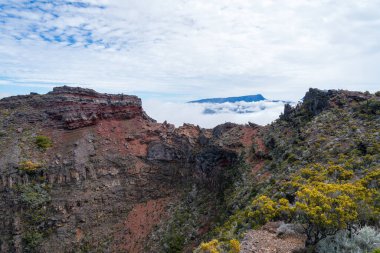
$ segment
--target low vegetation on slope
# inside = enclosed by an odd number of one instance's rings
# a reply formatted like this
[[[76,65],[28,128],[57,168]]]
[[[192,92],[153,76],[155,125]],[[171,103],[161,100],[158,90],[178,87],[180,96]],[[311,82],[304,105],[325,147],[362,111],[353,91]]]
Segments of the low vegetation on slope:
[[[229,200],[235,207],[225,219],[208,236],[208,241],[199,245],[195,252],[235,252],[230,240],[242,240],[246,232],[251,229],[256,229],[270,221],[283,221],[287,223],[300,224],[307,237],[306,246],[311,250],[322,252],[349,252],[342,244],[342,238],[351,238],[351,244],[364,233],[363,226],[368,226],[374,234],[361,246],[354,246],[357,252],[369,252],[380,247],[376,241],[379,236],[380,206],[380,93],[375,94],[340,91],[322,91],[311,89],[306,95],[304,101],[294,108],[287,106],[283,115],[275,122],[265,128],[261,133],[266,142],[269,152],[264,168],[258,175],[249,180],[237,182],[230,194],[237,197]],[[252,196],[250,200],[238,197],[243,195]],[[266,178],[261,175],[271,175]]]

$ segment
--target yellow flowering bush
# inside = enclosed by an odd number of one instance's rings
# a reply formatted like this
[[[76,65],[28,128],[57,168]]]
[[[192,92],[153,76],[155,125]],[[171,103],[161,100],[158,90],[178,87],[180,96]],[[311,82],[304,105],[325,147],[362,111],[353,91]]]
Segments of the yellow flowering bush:
[[[230,253],[239,253],[240,251],[240,242],[238,240],[234,239],[230,240],[229,243],[231,248]]]
[[[203,242],[200,246],[201,252],[208,253],[220,253],[219,249],[218,251],[219,241],[215,239],[212,240],[208,242],[204,243]]]
[[[249,214],[256,224],[263,224],[269,221],[278,219],[301,223],[304,224],[305,230],[308,237],[307,244],[314,244],[329,235],[335,234],[338,230],[350,228],[359,222],[375,221],[380,212],[380,196],[379,192],[376,188],[379,184],[380,173],[377,171],[370,172],[361,180],[350,182],[349,180],[353,178],[353,172],[336,165],[331,165],[324,167],[318,164],[316,164],[307,168],[301,169],[297,175],[293,176],[291,181],[286,183],[294,194],[294,203],[289,203],[288,199],[284,198],[274,200],[264,195],[262,195],[253,200],[251,207],[253,211],[249,212]]]
[[[341,181],[350,180],[352,177],[353,179],[354,174],[352,170],[347,170],[340,166],[336,165],[330,165],[327,169],[327,174],[330,179],[332,178],[338,180],[336,181]]]
[[[37,169],[41,168],[41,164],[33,162],[34,161],[27,160],[29,161],[24,161],[20,163],[18,168],[21,170],[31,173],[31,172],[35,172]]]
[[[306,224],[306,233],[308,237],[308,243],[313,244],[326,237],[326,236],[335,234],[338,230],[347,228],[358,221],[359,209],[365,206],[372,206],[372,192],[359,184],[355,183],[338,184],[317,182],[303,186],[296,193],[295,209],[298,222]]]
[[[264,195],[263,195],[253,200],[252,205],[254,211],[250,212],[249,215],[250,217],[255,219],[257,223],[262,224],[264,224],[269,221],[276,217],[277,213],[277,203],[268,197]]]

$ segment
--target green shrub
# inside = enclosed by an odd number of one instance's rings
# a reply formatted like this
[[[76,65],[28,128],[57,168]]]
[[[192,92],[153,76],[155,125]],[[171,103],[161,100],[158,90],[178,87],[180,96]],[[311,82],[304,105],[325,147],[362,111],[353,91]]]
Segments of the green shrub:
[[[368,99],[366,102],[361,104],[360,108],[362,113],[371,115],[379,115],[380,113],[380,102],[379,100],[375,98],[370,98],[372,99]]]
[[[42,136],[37,136],[35,140],[36,145],[40,148],[44,150],[45,150],[51,147],[52,146],[52,142],[50,138],[46,136],[40,135]]]
[[[28,231],[24,233],[22,238],[24,243],[26,252],[37,252],[37,250],[36,249],[43,239],[43,235],[41,232],[32,230],[34,231]]]
[[[365,226],[357,232],[350,235],[349,231],[346,230],[338,232],[336,235],[328,237],[320,241],[317,245],[317,252],[322,253],[337,253],[352,252],[359,253],[376,252],[376,249],[379,253],[380,241],[380,233],[374,229],[370,227]]]
[[[168,253],[177,253],[182,252],[185,242],[185,237],[179,234],[172,234],[165,238],[166,244],[166,249]]]
[[[27,184],[19,185],[16,187],[22,207],[21,216],[24,229],[22,235],[22,239],[24,246],[24,252],[39,252],[38,247],[41,243],[44,238],[52,231],[48,228],[46,223],[48,218],[48,208],[46,208],[49,203],[51,199],[46,186],[47,185],[31,183]]]
[[[37,184],[27,184],[23,185],[17,186],[20,193],[22,203],[29,207],[29,208],[33,208],[41,206],[45,204],[50,201],[50,197],[48,193],[41,185]]]

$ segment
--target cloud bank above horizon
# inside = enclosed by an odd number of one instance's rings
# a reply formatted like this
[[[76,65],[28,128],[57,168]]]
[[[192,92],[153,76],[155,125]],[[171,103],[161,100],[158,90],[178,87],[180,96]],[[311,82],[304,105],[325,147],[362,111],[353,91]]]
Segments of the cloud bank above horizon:
[[[75,1],[59,0],[0,0],[0,92],[15,94],[31,90],[44,91],[63,84],[93,88],[103,92],[136,94],[142,97],[173,101],[185,101],[211,96],[239,96],[249,94],[262,93],[273,99],[299,100],[310,86],[329,90],[333,88],[374,91],[379,88],[380,73],[377,66],[380,61],[380,1],[364,0],[328,1],[286,0],[282,1],[240,0],[235,1],[225,0],[168,0],[164,1],[144,0],[79,0]]]
[[[164,102],[157,100],[148,100],[143,102],[143,107],[147,114],[156,120],[161,123],[165,121],[169,123],[173,124],[177,127],[187,123],[193,124],[205,128],[212,128],[220,124],[231,122],[241,124],[246,124],[250,122],[262,125],[268,124],[277,119],[283,111],[285,102],[279,101],[275,102],[271,101],[245,102],[225,103],[220,104],[206,103],[191,103],[169,102]],[[214,109],[217,113],[210,114],[204,112],[207,110]]]

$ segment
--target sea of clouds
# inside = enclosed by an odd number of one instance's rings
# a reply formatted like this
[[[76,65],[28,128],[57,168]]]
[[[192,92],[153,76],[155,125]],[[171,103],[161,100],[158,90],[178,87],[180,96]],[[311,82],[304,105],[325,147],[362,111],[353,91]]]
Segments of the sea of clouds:
[[[261,125],[266,125],[277,119],[283,111],[285,102],[281,101],[270,101],[248,102],[224,103],[220,104],[206,103],[191,103],[169,102],[164,102],[156,100],[145,100],[143,103],[143,107],[149,116],[160,122],[166,121],[180,127],[183,123],[189,123],[197,125],[204,128],[212,128],[220,124],[231,122],[241,124],[252,122]]]

